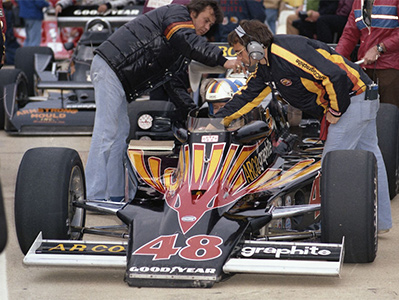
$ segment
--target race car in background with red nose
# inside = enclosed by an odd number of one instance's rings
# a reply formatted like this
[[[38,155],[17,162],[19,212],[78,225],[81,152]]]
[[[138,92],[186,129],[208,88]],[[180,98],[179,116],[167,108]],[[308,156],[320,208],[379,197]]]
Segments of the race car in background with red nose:
[[[229,128],[222,127],[220,119],[210,118],[208,107],[190,111],[186,126],[175,131],[180,142],[131,140],[126,153],[125,164],[127,176],[125,200],[120,203],[86,199],[84,170],[80,156],[75,150],[67,148],[33,148],[26,152],[19,167],[15,195],[15,217],[17,237],[27,265],[43,265],[120,267],[125,270],[125,280],[130,286],[147,287],[209,287],[238,273],[249,273],[339,276],[343,262],[356,263],[372,263],[377,255],[378,238],[377,234],[376,161],[372,153],[358,150],[332,151],[321,162],[323,146],[319,139],[319,125],[315,120],[303,119],[299,126],[290,128],[282,102],[278,95],[273,95]],[[86,211],[115,215],[124,225],[104,226],[85,226]],[[107,236],[107,240],[86,239],[88,235]],[[129,190],[135,190],[134,199],[129,198]],[[385,116],[385,120],[393,129],[393,123]],[[392,137],[385,134],[382,139]]]

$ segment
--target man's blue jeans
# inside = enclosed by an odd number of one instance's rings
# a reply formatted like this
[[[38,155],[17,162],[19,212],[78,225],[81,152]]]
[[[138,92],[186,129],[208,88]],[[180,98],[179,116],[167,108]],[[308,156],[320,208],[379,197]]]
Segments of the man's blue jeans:
[[[385,166],[381,152],[378,146],[378,141],[376,127],[376,118],[379,107],[379,100],[364,100],[365,93],[351,98],[351,103],[346,111],[336,124],[331,124],[328,129],[328,134],[324,149],[323,155],[328,152],[335,150],[358,149],[373,152],[377,160],[378,170],[378,230],[390,229],[392,226],[391,210],[387,176]]]
[[[41,40],[42,24],[42,20],[32,19],[24,19],[25,25],[26,34],[26,38],[24,42],[24,46],[40,46]]]
[[[90,150],[86,167],[86,173],[87,199],[103,199],[107,200],[111,197],[122,197],[125,193],[125,170],[123,164],[124,157],[127,145],[126,140],[129,134],[130,127],[126,97],[125,92],[120,81],[114,72],[100,56],[95,55],[91,67],[91,78],[95,89],[96,109],[95,121]]]

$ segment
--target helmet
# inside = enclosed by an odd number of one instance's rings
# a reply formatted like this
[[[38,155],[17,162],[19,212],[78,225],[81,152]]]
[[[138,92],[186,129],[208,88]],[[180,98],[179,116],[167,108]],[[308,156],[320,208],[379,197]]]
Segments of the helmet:
[[[244,85],[243,81],[237,80],[231,80],[226,78],[224,79],[215,79],[208,84],[206,90],[205,97],[205,101],[208,102],[209,107],[209,111],[212,116],[213,112],[213,107],[212,103],[219,102],[226,102],[231,99],[235,92],[237,92],[240,86]]]

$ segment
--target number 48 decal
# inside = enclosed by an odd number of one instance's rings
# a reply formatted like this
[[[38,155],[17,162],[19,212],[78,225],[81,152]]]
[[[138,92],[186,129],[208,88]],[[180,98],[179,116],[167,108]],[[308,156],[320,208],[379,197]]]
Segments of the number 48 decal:
[[[175,245],[178,234],[161,236],[160,236],[137,249],[132,255],[152,255],[154,260],[168,260],[172,256],[177,254],[184,259],[188,260],[201,261],[210,260],[219,257],[222,253],[221,249],[217,246],[222,245],[223,241],[219,236],[199,235],[193,236],[187,239],[185,247],[175,247]]]

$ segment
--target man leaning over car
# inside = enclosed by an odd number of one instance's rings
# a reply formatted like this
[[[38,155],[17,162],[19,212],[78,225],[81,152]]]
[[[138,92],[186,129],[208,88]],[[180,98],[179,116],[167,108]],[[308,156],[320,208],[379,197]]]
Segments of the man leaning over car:
[[[226,68],[234,68],[236,60],[227,60],[220,49],[216,46],[209,43],[203,35],[207,33],[213,24],[222,21],[223,15],[215,0],[192,0],[187,6],[176,4],[166,5],[139,16],[121,27],[107,40],[96,49],[91,68],[91,76],[95,91],[96,113],[93,134],[86,169],[87,199],[120,201],[124,196],[124,174],[123,159],[126,148],[126,140],[129,133],[128,102],[133,101],[141,95],[165,83],[184,66],[187,59],[193,59],[209,66],[215,66],[220,65]]]
[[[387,177],[384,162],[378,144],[375,120],[379,106],[379,101],[376,86],[361,68],[343,57],[326,44],[316,40],[294,35],[273,35],[265,24],[255,20],[241,22],[241,25],[229,34],[228,41],[244,64],[254,66],[255,70],[247,81],[247,86],[243,88],[217,113],[215,117],[224,118],[225,125],[256,107],[272,90],[274,86],[267,83],[273,83],[282,96],[293,106],[321,119],[323,115],[330,124],[323,152],[323,157],[327,152],[335,150],[356,149],[364,150],[373,152],[377,160],[378,168],[378,231],[383,232],[389,230],[392,226],[391,211]]]

